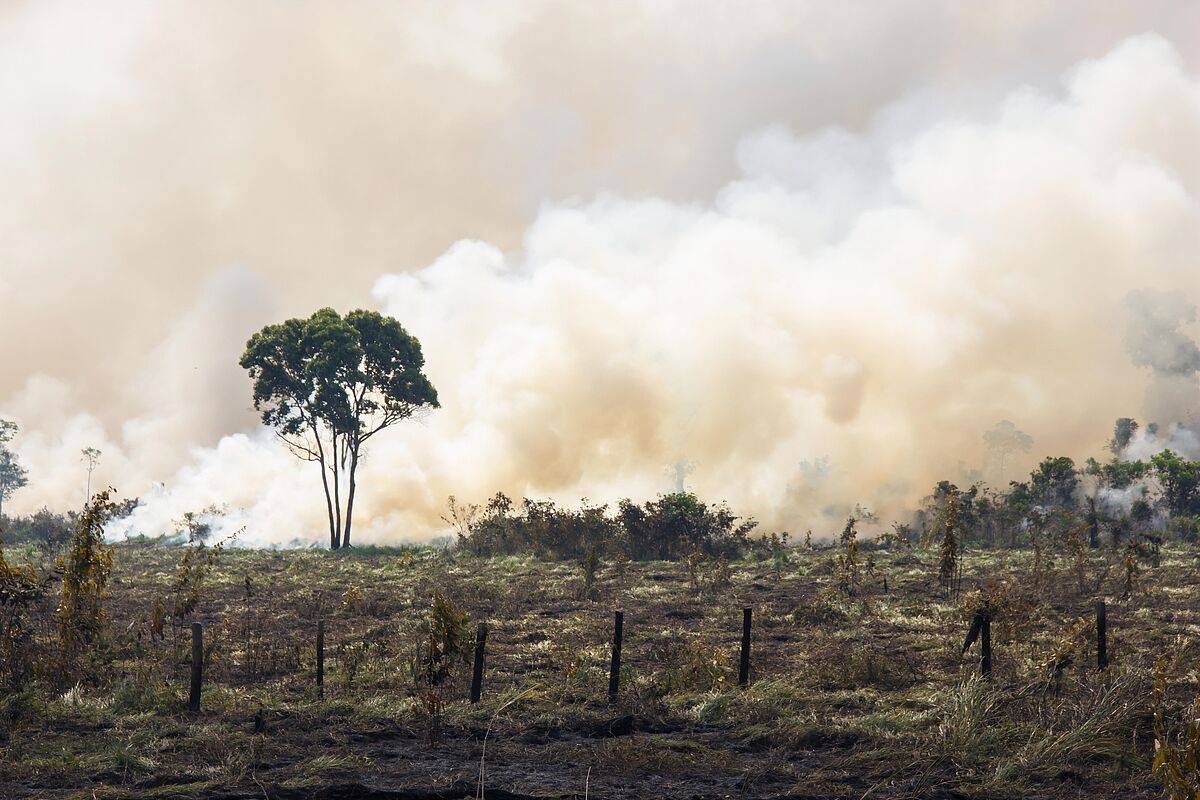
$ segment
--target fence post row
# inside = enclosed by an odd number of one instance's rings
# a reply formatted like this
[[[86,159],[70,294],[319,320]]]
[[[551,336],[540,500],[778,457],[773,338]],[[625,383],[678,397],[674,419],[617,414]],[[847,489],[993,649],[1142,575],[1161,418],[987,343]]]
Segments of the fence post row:
[[[615,704],[618,696],[620,667],[623,631],[623,611],[614,611],[614,627],[608,696],[609,704]]]
[[[190,712],[199,714],[200,708],[203,660],[203,639],[201,622],[193,622],[191,627],[192,633],[191,674],[188,707]]]
[[[980,609],[975,612],[961,650],[964,655],[978,638],[981,647],[980,670],[984,677],[991,678],[993,657],[991,642],[990,615],[986,609]],[[201,622],[192,622],[192,633],[191,671],[188,708],[191,713],[200,713],[203,671],[203,635]],[[616,703],[619,695],[620,672],[623,637],[623,611],[614,611],[614,624],[608,694],[608,703]],[[470,697],[471,704],[479,703],[481,697],[488,623],[479,623],[477,627]],[[739,687],[747,687],[749,683],[752,619],[752,607],[744,607],[738,681]],[[1105,671],[1108,665],[1106,603],[1102,600],[1095,602],[1095,617],[1098,671]],[[324,652],[326,620],[320,619],[317,625],[316,648],[316,683],[319,697],[324,698]]]
[[[470,694],[470,702],[474,704],[478,703],[481,697],[484,663],[485,646],[488,630],[487,623],[478,623],[474,655],[473,673]]]
[[[743,621],[739,673],[739,686],[745,688],[749,681],[750,649],[752,616],[752,610],[749,606],[743,609]]]

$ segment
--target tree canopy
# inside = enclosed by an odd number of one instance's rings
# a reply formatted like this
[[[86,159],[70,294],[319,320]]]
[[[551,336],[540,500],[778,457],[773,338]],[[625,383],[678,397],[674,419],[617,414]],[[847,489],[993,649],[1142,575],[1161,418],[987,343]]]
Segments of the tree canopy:
[[[425,408],[438,408],[437,392],[422,371],[424,361],[419,341],[405,330],[397,320],[372,311],[356,310],[342,316],[330,308],[322,308],[306,319],[298,318],[267,326],[250,338],[240,361],[253,380],[253,403],[264,424],[272,428],[297,456],[320,464],[329,524],[331,549],[350,544],[356,485],[356,470],[364,454],[364,445],[377,433]]]
[[[2,514],[4,502],[8,500],[15,491],[27,485],[27,471],[19,462],[16,456],[7,446],[19,430],[16,423],[6,420],[0,420],[0,514]]]

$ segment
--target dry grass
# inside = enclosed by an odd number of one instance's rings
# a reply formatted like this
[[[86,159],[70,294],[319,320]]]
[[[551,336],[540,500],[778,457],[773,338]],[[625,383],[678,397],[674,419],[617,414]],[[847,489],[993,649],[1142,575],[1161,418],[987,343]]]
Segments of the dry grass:
[[[1162,656],[1171,664],[1162,692],[1169,722],[1195,697],[1188,669],[1199,657],[1200,609],[1194,551],[1172,546],[1157,569],[1145,568],[1133,598],[1119,602],[1121,570],[1105,573],[1106,557],[1052,559],[1035,585],[1027,552],[967,553],[962,602],[948,602],[937,583],[936,554],[873,552],[875,570],[852,599],[839,593],[826,551],[731,563],[726,590],[696,591],[683,563],[600,564],[590,591],[582,592],[579,565],[514,557],[478,559],[433,551],[283,552],[228,551],[220,559],[196,610],[210,646],[202,716],[185,716],[186,638],[152,641],[145,630],[154,602],[170,580],[179,551],[160,547],[118,547],[109,604],[112,663],[101,684],[52,695],[35,690],[0,699],[0,797],[50,797],[76,790],[168,796],[170,785],[199,799],[225,792],[364,783],[405,788],[478,787],[481,758],[489,786],[526,794],[569,796],[622,796],[635,784],[663,797],[691,796],[907,798],[959,792],[962,796],[1161,797],[1161,784],[1149,770],[1153,754],[1151,665]],[[490,629],[484,699],[477,707],[466,703],[470,665],[456,659],[432,700],[414,668],[435,591]],[[978,679],[975,655],[959,656],[963,633],[984,585],[996,604],[994,681]],[[1094,643],[1075,620],[1089,613],[1095,591],[1109,599],[1111,671],[1100,677],[1093,671]],[[604,702],[613,608],[627,612],[622,694],[615,708]],[[741,607],[755,607],[752,686],[736,689]],[[326,698],[315,695],[313,639],[316,619],[327,619]],[[1045,665],[1067,653],[1068,660],[1049,682]]]

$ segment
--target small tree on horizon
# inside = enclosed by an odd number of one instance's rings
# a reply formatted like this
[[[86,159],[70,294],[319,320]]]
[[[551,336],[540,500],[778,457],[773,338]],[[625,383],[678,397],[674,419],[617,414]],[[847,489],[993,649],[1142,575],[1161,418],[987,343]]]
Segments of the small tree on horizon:
[[[81,462],[86,465],[87,473],[86,494],[85,501],[90,502],[91,498],[90,486],[93,473],[98,466],[102,451],[94,447],[88,447],[81,449]]]
[[[4,502],[8,500],[15,491],[27,485],[27,471],[21,465],[14,454],[7,446],[19,429],[16,423],[6,420],[0,420],[0,516],[3,515]]]
[[[419,341],[405,331],[398,321],[375,312],[355,310],[343,317],[331,308],[322,308],[306,319],[293,319],[267,326],[250,338],[240,362],[254,382],[252,399],[263,420],[297,457],[319,463],[327,510],[331,550],[350,545],[356,489],[356,472],[368,440],[382,430],[408,418],[423,407],[438,408],[437,392],[422,371],[424,361]]]
[[[1033,439],[1030,435],[1020,430],[1009,420],[1000,420],[982,436],[990,456],[997,465],[1000,483],[1004,484],[1009,457],[1017,453],[1028,452],[1032,447]]]

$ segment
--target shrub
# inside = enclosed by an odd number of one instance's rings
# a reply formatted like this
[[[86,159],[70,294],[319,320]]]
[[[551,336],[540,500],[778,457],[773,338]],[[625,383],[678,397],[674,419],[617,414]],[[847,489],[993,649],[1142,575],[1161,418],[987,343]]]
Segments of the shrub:
[[[478,555],[507,555],[530,552],[544,558],[582,560],[593,547],[599,553],[614,553],[619,547],[619,530],[616,522],[607,515],[607,506],[590,505],[585,501],[578,511],[561,508],[552,501],[523,500],[520,510],[515,512],[512,500],[499,492],[480,510],[473,508],[467,517],[452,500],[450,507],[451,518],[459,525],[458,545]]]
[[[737,524],[739,519],[725,504],[710,508],[693,494],[684,492],[666,495],[638,507],[628,500],[621,501],[618,517],[630,545],[632,559],[678,560],[698,551],[712,557],[737,558],[747,545],[749,533],[758,525],[752,518]]]
[[[0,686],[8,691],[21,688],[32,669],[34,661],[32,636],[26,625],[25,615],[29,608],[45,594],[45,585],[31,567],[13,567],[8,564],[0,549]]]
[[[1166,709],[1167,669],[1165,660],[1160,659],[1155,665],[1153,691],[1154,707],[1153,718],[1155,757],[1151,770],[1161,779],[1169,800],[1191,800],[1200,795],[1200,695],[1190,703],[1182,716],[1183,723],[1174,727],[1168,723]]]
[[[455,664],[466,663],[470,655],[473,642],[469,629],[469,619],[467,614],[459,609],[439,591],[434,591],[429,615],[421,625],[422,644],[414,666],[415,675],[428,686],[437,686],[449,677]]]
[[[497,494],[480,510],[471,506],[468,513],[454,500],[447,519],[459,526],[459,546],[477,555],[508,555],[529,552],[543,558],[583,561],[594,548],[598,557],[626,556],[640,560],[680,560],[695,552],[714,558],[735,558],[743,552],[756,522],[752,519],[741,521],[726,505],[708,506],[691,493],[674,493],[640,505],[624,499],[612,517],[605,505],[591,505],[585,500],[578,510],[563,508],[550,501],[523,500],[519,511],[508,496]]]
[[[199,513],[189,512],[177,523],[180,532],[186,536],[183,554],[178,565],[172,589],[173,601],[171,616],[174,623],[179,627],[194,612],[201,599],[206,579],[213,570],[217,559],[223,550],[224,541],[210,547],[205,541],[211,534],[211,525],[203,518],[217,513],[214,508]]]
[[[43,508],[28,517],[6,517],[8,523],[4,532],[4,539],[13,544],[26,542],[32,543],[51,551],[59,549],[71,538],[75,520],[72,515],[57,514]]]
[[[103,633],[105,618],[104,603],[107,582],[112,568],[112,552],[103,540],[103,527],[118,508],[110,499],[110,489],[97,494],[90,500],[77,520],[75,529],[66,554],[58,561],[58,569],[62,575],[62,585],[59,604],[56,614],[64,664],[70,667],[81,653],[97,644]]]
[[[1200,514],[1174,517],[1170,521],[1167,528],[1170,538],[1194,544],[1200,540]]]

